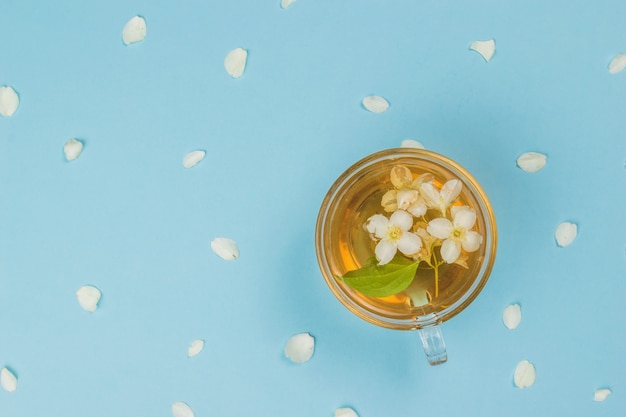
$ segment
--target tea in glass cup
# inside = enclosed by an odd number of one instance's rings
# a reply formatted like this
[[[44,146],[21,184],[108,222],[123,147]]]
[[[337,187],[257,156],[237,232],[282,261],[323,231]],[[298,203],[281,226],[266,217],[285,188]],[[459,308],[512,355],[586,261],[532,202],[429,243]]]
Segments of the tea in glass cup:
[[[439,325],[459,313],[474,300],[487,281],[495,259],[497,238],[494,214],[486,195],[476,180],[459,164],[439,154],[421,149],[401,148],[381,151],[366,157],[349,168],[335,181],[322,203],[316,224],[316,249],[318,261],[325,280],[335,297],[353,313],[373,324],[399,330],[418,330],[429,362],[433,365],[446,362],[447,356]]]

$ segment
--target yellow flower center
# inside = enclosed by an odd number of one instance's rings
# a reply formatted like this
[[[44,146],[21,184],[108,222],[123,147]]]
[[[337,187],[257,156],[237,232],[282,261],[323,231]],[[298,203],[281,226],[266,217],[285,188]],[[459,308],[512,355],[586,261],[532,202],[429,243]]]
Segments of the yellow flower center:
[[[398,240],[399,240],[402,235],[403,231],[397,226],[393,225],[390,225],[387,230],[387,239],[394,242]]]
[[[452,233],[451,237],[453,240],[458,241],[462,240],[465,234],[465,230],[461,228],[455,228]]]

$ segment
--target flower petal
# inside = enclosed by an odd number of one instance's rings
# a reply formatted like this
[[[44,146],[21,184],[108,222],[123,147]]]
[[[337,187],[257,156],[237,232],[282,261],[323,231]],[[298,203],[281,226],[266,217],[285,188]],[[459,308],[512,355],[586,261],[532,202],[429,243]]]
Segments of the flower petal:
[[[519,304],[513,304],[506,307],[503,312],[503,322],[508,329],[512,330],[516,329],[521,321],[521,309]]]
[[[383,239],[383,240],[379,241],[375,248],[375,255],[379,262],[379,265],[383,265],[388,263],[392,260],[395,255],[397,251],[396,245],[389,241]]]
[[[425,149],[424,145],[418,141],[416,140],[410,139],[406,139],[401,142],[401,148],[406,148]]]
[[[416,201],[419,196],[418,190],[402,189],[397,191],[397,203],[398,209],[405,210]]]
[[[78,289],[76,293],[77,299],[80,305],[85,311],[92,312],[96,311],[99,302],[101,298],[101,293],[99,289],[93,286],[88,285],[82,287]]]
[[[486,41],[475,41],[470,45],[470,49],[480,54],[488,63],[493,56],[496,48],[494,39],[491,39]]]
[[[526,360],[523,360],[518,363],[514,372],[514,383],[516,387],[523,389],[531,386],[534,384],[536,376],[536,372],[533,364]]]
[[[224,66],[228,74],[233,78],[238,78],[242,76],[244,72],[247,60],[247,50],[240,48],[235,48],[228,53],[225,58],[224,62]]]
[[[526,152],[518,157],[517,162],[518,167],[524,171],[530,173],[535,173],[542,169],[546,164],[547,160],[547,156],[543,154],[535,152]]]
[[[398,207],[397,202],[397,190],[393,189],[395,190],[390,190],[386,192],[383,196],[381,200],[381,205],[387,213],[388,212],[392,212],[396,211]]]
[[[146,38],[147,30],[146,22],[144,18],[140,16],[135,16],[128,21],[123,29],[122,37],[125,45],[130,45],[130,44],[142,41]]]
[[[420,238],[416,234],[409,232],[404,232],[400,238],[397,243],[399,251],[405,255],[409,256],[415,254],[420,250],[422,246],[422,242]]]
[[[410,214],[416,217],[418,217],[422,216],[426,213],[427,209],[427,207],[423,198],[419,197],[418,198],[407,210]]]
[[[407,166],[401,165],[395,165],[391,170],[390,175],[390,179],[392,183],[396,189],[409,188],[413,180],[411,172]]]
[[[626,54],[617,54],[611,61],[608,67],[609,73],[614,74],[616,74],[620,72],[626,68]]]
[[[358,415],[352,408],[344,407],[345,408],[340,408],[336,409],[334,413],[334,417],[359,417]]]
[[[610,389],[606,388],[602,389],[595,390],[593,400],[597,402],[601,402],[605,400],[612,392]]]
[[[449,237],[452,233],[454,228],[452,224],[448,219],[442,218],[437,218],[432,220],[428,223],[427,230],[430,234],[440,239],[445,239]]]
[[[371,112],[376,113],[380,113],[384,112],[389,108],[389,104],[386,99],[382,97],[373,95],[366,97],[362,100],[362,104],[365,109]]]
[[[384,235],[388,225],[390,221],[386,217],[380,214],[375,214],[369,218],[365,224],[365,228],[370,234],[374,234],[378,238],[382,238]]]
[[[15,391],[17,387],[17,379],[15,375],[11,371],[5,367],[0,370],[0,384],[5,391],[11,392]]]
[[[577,235],[577,225],[569,222],[563,222],[556,227],[555,236],[558,246],[563,247],[570,245],[575,239]]]
[[[198,354],[203,350],[205,345],[205,341],[201,339],[197,339],[193,341],[192,341],[189,347],[188,348],[188,357],[192,357]]]
[[[64,146],[64,153],[67,161],[71,161],[77,159],[81,153],[83,148],[83,144],[82,141],[75,139],[69,139]]]
[[[184,168],[191,168],[198,164],[205,157],[206,153],[205,151],[201,150],[197,150],[190,152],[184,156],[183,160],[183,164]]]
[[[195,417],[195,413],[194,412],[190,407],[190,406],[183,402],[174,402],[171,407],[172,413],[174,417]]]
[[[281,0],[281,7],[282,9],[286,9],[294,3],[295,3],[296,0]]]
[[[476,213],[473,209],[466,206],[461,206],[457,209],[456,209],[453,215],[453,222],[454,226],[466,229],[470,229],[474,226],[476,219]]]
[[[406,231],[410,229],[413,223],[413,217],[407,212],[403,210],[397,210],[391,215],[389,219],[389,223],[398,227],[402,230]]]
[[[465,251],[470,252],[474,252],[479,248],[482,243],[483,239],[482,235],[474,231],[468,231],[465,235],[462,241],[461,240],[462,247]]]
[[[315,339],[307,332],[294,335],[289,338],[285,346],[284,351],[285,356],[295,363],[304,363],[311,359],[314,352]]]
[[[427,205],[430,207],[439,208],[439,203],[438,205],[440,195],[431,182],[426,182],[420,185],[420,192],[422,196],[425,200]]]
[[[212,251],[216,254],[221,258],[225,260],[230,261],[234,260],[238,258],[240,254],[236,242],[230,239],[221,237],[216,237],[210,244]]]
[[[4,117],[9,117],[13,115],[17,109],[19,105],[19,96],[13,88],[9,86],[2,86],[0,89],[0,115]]]
[[[440,192],[441,197],[445,206],[446,207],[450,205],[459,195],[462,189],[462,184],[460,180],[456,179],[451,179],[444,184]]]
[[[461,246],[460,242],[457,242],[450,239],[445,239],[440,249],[441,255],[444,261],[450,264],[455,262],[459,257],[461,253]]]

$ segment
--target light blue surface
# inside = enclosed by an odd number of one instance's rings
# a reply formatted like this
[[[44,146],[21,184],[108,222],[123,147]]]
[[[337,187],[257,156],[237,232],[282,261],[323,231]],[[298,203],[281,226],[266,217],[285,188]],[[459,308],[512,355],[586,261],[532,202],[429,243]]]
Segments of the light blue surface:
[[[277,1],[3,1],[0,13],[0,85],[14,86],[22,101],[14,117],[0,119],[0,366],[12,369],[19,378],[16,392],[0,391],[0,416],[169,416],[171,403],[184,400],[198,416],[331,416],[337,407],[351,406],[363,417],[406,416],[623,416],[626,409],[626,224],[626,72],[610,75],[606,66],[615,55],[626,52],[626,1],[516,1],[300,0],[284,11]],[[490,282],[468,310],[443,325],[450,360],[442,366],[428,367],[416,334],[378,328],[351,315],[328,291],[317,266],[312,239],[318,207],[329,186],[345,168],[369,153],[398,145],[409,137],[462,163],[481,182],[492,201],[499,226],[499,252]],[[311,332],[317,347],[311,362],[296,366],[282,355],[286,339],[298,332]],[[226,53],[237,46],[249,50],[248,63],[242,79],[230,79],[222,66]],[[134,15],[145,16],[149,32],[144,42],[126,47],[121,40],[122,27]],[[238,260],[226,263],[211,252],[209,242],[218,235],[236,239],[242,254]],[[522,391],[512,386],[513,369],[524,358],[536,364],[536,385]],[[104,293],[97,312],[88,314],[79,307],[74,292],[89,283]],[[548,154],[547,166],[531,175],[516,168],[516,157],[529,150]],[[558,248],[554,239],[554,229],[563,220],[578,223],[579,236],[570,247]],[[524,316],[518,329],[510,331],[500,322],[503,308],[520,302]],[[472,40],[496,39],[497,52],[489,64],[468,48]],[[362,109],[361,98],[373,94],[385,96],[392,105],[383,115]],[[62,144],[75,136],[86,144],[77,161],[65,162]],[[207,150],[206,158],[191,170],[182,168],[182,156],[195,149]],[[185,350],[195,338],[206,339],[205,351],[188,360]],[[614,392],[604,403],[593,402],[593,390],[608,387]]]

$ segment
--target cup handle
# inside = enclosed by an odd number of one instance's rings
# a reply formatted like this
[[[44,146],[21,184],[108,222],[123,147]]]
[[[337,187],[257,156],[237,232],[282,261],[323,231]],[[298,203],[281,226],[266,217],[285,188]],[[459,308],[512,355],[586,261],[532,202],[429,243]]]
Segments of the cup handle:
[[[430,365],[438,365],[447,362],[447,353],[445,344],[441,330],[439,325],[431,325],[418,330],[426,357]]]

